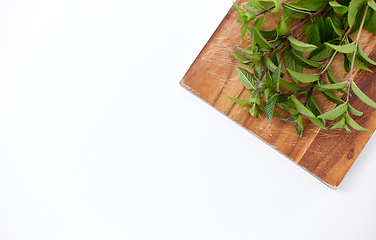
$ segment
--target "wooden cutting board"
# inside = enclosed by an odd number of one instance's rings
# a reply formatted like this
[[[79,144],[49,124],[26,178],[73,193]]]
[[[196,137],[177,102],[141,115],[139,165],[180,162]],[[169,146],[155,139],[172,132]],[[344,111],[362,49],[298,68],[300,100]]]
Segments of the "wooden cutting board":
[[[376,126],[376,118],[375,109],[367,106],[354,95],[349,103],[357,109],[364,112],[363,116],[354,118],[361,125],[371,132],[361,132],[354,130],[349,134],[342,130],[322,130],[311,124],[308,119],[303,119],[304,129],[304,134],[301,139],[295,131],[294,124],[286,123],[282,119],[288,115],[274,117],[270,124],[264,114],[262,119],[251,117],[249,113],[241,113],[248,106],[241,106],[232,102],[228,97],[247,99],[251,91],[245,89],[240,82],[237,73],[236,66],[241,66],[229,51],[237,52],[235,47],[249,48],[250,41],[246,38],[240,44],[240,25],[236,24],[237,14],[234,8],[232,7],[201,52],[193,63],[180,83],[183,87],[215,108],[275,149],[287,157],[330,187],[336,189],[343,179],[375,130]],[[360,71],[354,71],[355,81],[359,88],[372,99],[376,101],[376,67],[371,67],[375,73]],[[363,30],[360,44],[364,51],[371,59],[376,60],[376,37]],[[339,81],[346,78],[346,73],[343,68],[343,56],[337,56],[331,68],[332,71]],[[280,13],[273,13],[268,15],[261,29],[272,29],[279,21]],[[335,105],[328,102],[319,92],[316,96],[319,106],[329,105],[323,112],[333,109]],[[236,0],[238,5],[243,6],[248,0]]]

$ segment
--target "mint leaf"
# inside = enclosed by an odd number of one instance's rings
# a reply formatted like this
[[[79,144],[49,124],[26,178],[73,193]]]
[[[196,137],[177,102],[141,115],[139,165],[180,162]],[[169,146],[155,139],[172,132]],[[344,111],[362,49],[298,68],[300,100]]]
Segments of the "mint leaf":
[[[266,40],[266,39],[261,36],[260,32],[256,29],[254,32],[256,42],[257,42],[260,47],[270,50],[270,49],[274,47]]]
[[[351,0],[348,9],[348,22],[350,27],[354,25],[356,17],[357,12],[358,12],[363,5],[364,4],[368,1],[364,0]]]
[[[342,118],[342,119],[332,126],[331,129],[345,128],[343,127],[347,125],[346,124],[345,118]]]
[[[323,92],[329,91],[340,90],[341,90],[348,86],[348,82],[343,82],[341,83],[329,84],[325,84],[319,85],[317,83],[314,87],[314,88],[319,90]]]
[[[348,125],[354,129],[359,131],[363,131],[368,132],[369,130],[362,127],[358,124],[350,117],[348,113],[346,113],[346,121]]]
[[[309,117],[309,120],[316,126],[325,130],[327,130],[326,126],[322,123],[324,122],[319,121],[322,120],[314,117]]]
[[[345,102],[340,98],[333,92],[321,92],[326,98],[334,103],[339,104],[341,104]]]
[[[292,56],[292,52],[289,47],[283,52],[283,57],[285,68],[288,68],[292,70],[297,72],[301,72],[303,71],[303,67],[300,65],[296,64],[296,62]],[[299,57],[301,55],[302,57],[302,52],[297,52],[296,55],[299,53]]]
[[[344,6],[340,4],[335,1],[331,1],[329,2],[330,6],[332,6],[334,11],[339,14],[344,14],[348,11],[348,7]]]
[[[368,0],[367,3],[372,9],[376,11],[376,5],[374,1],[372,0]]]
[[[256,84],[257,80],[255,78],[251,73],[244,69],[239,67],[237,67],[238,74],[241,82],[246,89],[251,90],[255,90],[256,88]]]
[[[339,52],[344,53],[351,53],[355,51],[356,47],[356,42],[352,42],[352,43],[344,45],[336,45],[328,43],[325,43],[325,44],[328,48],[333,49]]]
[[[300,137],[304,136],[303,135],[303,130],[302,117],[303,116],[299,115],[295,117],[296,121],[295,122],[295,128]]]
[[[356,95],[358,96],[360,100],[361,100],[368,105],[374,108],[376,108],[376,103],[363,93],[357,86],[354,82],[352,82],[351,87],[351,88],[355,94]]]
[[[357,56],[359,59],[361,61],[366,64],[371,65],[376,65],[376,62],[372,60],[366,55],[365,54],[359,45],[358,44],[357,52]]]
[[[321,45],[321,41],[320,37],[319,28],[317,24],[315,22],[311,21],[305,25],[305,35],[308,43],[314,45],[318,46]]]
[[[297,99],[295,95],[293,95],[292,94],[291,99],[295,104],[296,108],[300,113],[309,117],[315,118],[316,116],[307,108]]]
[[[318,118],[321,118],[330,120],[334,120],[341,117],[346,111],[347,109],[347,103],[343,103],[332,110],[323,114],[318,116]]]
[[[298,40],[291,36],[289,36],[288,39],[292,47],[293,48],[299,51],[304,52],[308,52],[316,49],[317,47],[317,46],[310,44],[302,42]]]
[[[271,98],[270,97],[269,101],[267,101],[265,108],[265,113],[269,121],[270,122],[271,122],[273,114],[274,109],[278,96],[275,96]]]
[[[320,79],[319,74],[305,74],[296,72],[290,69],[286,69],[291,78],[296,82],[301,82],[308,83],[318,81]]]
[[[348,105],[348,111],[352,114],[356,116],[362,116],[363,114],[363,112],[357,110],[349,104]]]
[[[275,8],[270,12],[278,12],[279,8],[281,4],[282,3],[278,0],[273,0],[273,1],[275,5]]]
[[[316,69],[321,68],[323,64],[319,62],[314,61],[306,59],[302,56],[298,55],[294,52],[291,52],[291,55],[293,59],[294,59],[296,63],[305,68],[312,69]]]
[[[264,9],[262,5],[256,0],[249,0],[249,3],[245,4],[244,7],[246,9],[253,12],[262,12]]]
[[[250,104],[252,103],[248,101],[250,100],[243,99],[239,99],[228,97],[229,99],[238,104],[243,105]]]

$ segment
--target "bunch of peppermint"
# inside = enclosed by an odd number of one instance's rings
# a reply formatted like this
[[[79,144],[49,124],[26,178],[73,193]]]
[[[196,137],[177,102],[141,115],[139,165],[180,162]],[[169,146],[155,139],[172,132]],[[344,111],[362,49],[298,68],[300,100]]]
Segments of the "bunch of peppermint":
[[[301,138],[303,132],[302,115],[306,116],[316,126],[326,130],[327,126],[326,120],[337,120],[331,127],[332,129],[341,128],[350,133],[350,128],[361,131],[368,131],[353,120],[353,116],[360,116],[364,114],[351,106],[349,102],[351,91],[361,99],[367,105],[376,108],[376,103],[364,94],[353,81],[352,75],[355,67],[365,70],[372,71],[365,65],[376,65],[374,61],[365,55],[359,45],[359,41],[363,28],[376,35],[376,5],[374,0],[340,0],[336,1],[322,0],[301,0],[287,1],[282,3],[277,0],[265,1],[251,0],[241,8],[234,2],[234,6],[239,15],[238,21],[241,25],[241,40],[247,33],[252,41],[249,49],[237,48],[238,54],[232,53],[248,70],[238,67],[239,78],[246,89],[252,90],[249,99],[241,99],[229,98],[236,103],[251,106],[245,111],[254,117],[261,117],[260,111],[264,111],[270,123],[274,115],[279,115],[274,111],[275,105],[292,115],[284,121],[295,123],[295,127]],[[344,54],[344,68],[349,74],[349,78],[338,81],[329,68],[337,54]],[[268,12],[277,12],[282,5],[283,9],[279,23],[274,30],[269,31],[261,30],[261,26]],[[319,91],[329,100],[337,105],[333,110],[323,113],[317,103],[313,91]],[[310,69],[317,69],[317,74],[303,74],[303,68]],[[288,73],[294,83],[282,79]],[[283,58],[286,73],[283,72],[280,58]],[[342,99],[337,96],[336,91],[340,92],[346,96]],[[357,31],[356,39],[352,39],[348,36]],[[303,52],[310,52],[307,58],[303,56]],[[322,79],[326,75],[328,83]],[[252,28],[249,24],[254,20]],[[282,84],[286,90],[281,90]],[[307,41],[297,40],[302,38]]]

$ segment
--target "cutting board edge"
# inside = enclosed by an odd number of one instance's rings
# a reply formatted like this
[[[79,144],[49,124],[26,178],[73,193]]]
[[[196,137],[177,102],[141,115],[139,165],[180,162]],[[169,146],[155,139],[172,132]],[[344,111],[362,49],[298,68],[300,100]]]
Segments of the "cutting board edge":
[[[229,116],[214,107],[202,98],[196,93],[195,93],[193,89],[184,83],[184,77],[179,83],[182,87],[195,96],[205,103],[210,106],[215,110],[223,115],[230,120],[235,123],[243,129],[250,133],[258,139],[260,140],[269,146],[280,154],[288,159],[293,163],[317,179],[333,190],[337,189],[340,183],[337,185],[332,185],[326,182],[302,166],[297,163],[292,159],[271,145],[260,137],[255,134],[254,133],[237,122]],[[343,178],[341,181],[342,182]]]

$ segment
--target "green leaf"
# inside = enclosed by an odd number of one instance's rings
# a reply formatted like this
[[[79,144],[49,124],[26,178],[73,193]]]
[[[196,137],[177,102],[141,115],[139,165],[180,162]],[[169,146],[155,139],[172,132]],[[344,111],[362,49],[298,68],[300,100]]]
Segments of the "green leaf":
[[[343,127],[344,130],[348,133],[350,133],[351,132],[347,125],[345,124]]]
[[[230,51],[231,54],[240,62],[244,64],[247,64],[251,62],[251,61],[242,57],[238,55],[233,52]]]
[[[376,63],[376,62],[370,59],[363,51],[359,45],[358,44],[357,52],[357,56],[359,59],[361,61],[366,64],[370,65],[374,65],[375,67]]]
[[[295,117],[296,121],[295,122],[295,128],[300,137],[304,136],[303,135],[303,130],[302,117],[303,116],[299,115]]]
[[[329,16],[327,19],[326,17],[326,25],[331,29],[340,37],[344,34],[343,30],[342,30],[335,26],[334,22],[333,21]]]
[[[318,84],[314,85],[314,88],[319,90],[323,92],[339,90],[341,90],[348,86],[348,82],[341,82],[343,83],[328,84],[316,85]]]
[[[247,21],[250,21],[256,18],[257,15],[253,12],[247,12],[245,13],[247,17]]]
[[[341,19],[341,23],[343,27],[344,28],[348,28],[349,27],[348,22],[348,14],[347,13],[343,15]]]
[[[348,111],[352,114],[356,116],[362,116],[363,114],[363,112],[357,110],[349,104],[348,105]]]
[[[331,127],[331,129],[345,128],[343,127],[347,125],[346,124],[345,118],[342,118],[341,120],[336,123],[336,124]]]
[[[246,32],[247,32],[249,24],[250,24],[250,21],[245,22],[242,26],[241,31],[241,41],[242,41],[244,37]]]
[[[248,59],[253,60],[259,60],[259,57],[257,53],[254,53],[254,51],[252,49],[248,50],[240,48],[241,47],[236,47],[239,52],[245,57]]]
[[[279,86],[280,82],[281,68],[281,63],[273,73],[272,76],[272,80],[273,84],[276,88],[276,91],[279,92],[280,92],[280,88]]]
[[[325,130],[327,130],[326,126],[319,120],[322,120],[314,117],[313,119],[313,117],[309,117],[309,120],[316,126]]]
[[[315,117],[315,115],[306,107],[297,99],[295,95],[293,95],[292,94],[291,99],[295,104],[296,108],[300,113],[309,117]]]
[[[347,108],[347,103],[343,103],[332,110],[323,114],[319,115],[318,118],[321,118],[330,120],[334,120],[339,118],[346,112]]]
[[[358,11],[356,15],[355,22],[351,29],[350,33],[348,34],[350,35],[358,30],[359,30],[362,20],[365,14],[367,15],[366,16],[365,23],[367,22],[370,17],[371,13],[371,12],[375,12],[373,10],[369,11],[366,12],[368,13],[365,13],[365,9],[367,8],[367,4],[363,4],[359,10]]]
[[[254,90],[256,91],[253,91],[249,98],[249,102],[253,103],[257,103],[255,104],[260,105],[260,95],[258,90]]]
[[[285,88],[290,91],[293,92],[294,92],[298,91],[303,88],[299,86],[294,84],[281,79],[280,80],[280,81]]]
[[[259,31],[261,35],[262,36],[266,39],[275,39],[277,35],[277,31],[278,30],[274,29],[270,31],[261,30]]]
[[[257,104],[253,104],[251,108],[249,110],[251,116],[253,117],[257,117],[258,113],[256,105]]]
[[[293,6],[299,7],[303,9],[305,9],[309,11],[317,11],[321,9],[326,4],[330,1],[328,0],[296,0],[292,2]]]
[[[281,64],[278,54],[277,55],[276,51],[273,51],[270,56],[271,61],[277,66]]]
[[[244,7],[246,9],[253,12],[262,12],[264,9],[262,5],[256,0],[249,0],[249,3],[245,4]]]
[[[292,17],[287,14],[285,10],[283,10],[281,16],[284,20],[286,23],[286,24],[290,24],[293,19]]]
[[[340,4],[335,1],[331,1],[330,3],[329,1],[330,6],[332,6],[334,11],[339,14],[344,14],[348,11],[348,7],[344,6]]]
[[[279,8],[281,4],[282,3],[278,0],[273,0],[273,1],[275,5],[275,8],[270,12],[278,12]]]
[[[261,36],[259,31],[256,29],[254,32],[256,42],[257,42],[259,46],[268,50],[272,49],[273,47],[266,39]]]
[[[363,70],[365,70],[371,72],[373,71],[371,70],[367,67],[356,57],[354,61],[354,66]],[[349,58],[351,55],[351,60],[349,59],[350,62],[352,59],[352,55],[354,54],[347,54]]]
[[[282,102],[277,102],[276,104],[282,109],[288,112],[292,115],[296,115],[300,113],[295,109],[294,109],[286,104]]]
[[[308,83],[318,81],[320,79],[319,74],[307,74],[299,73],[289,69],[286,69],[292,79],[297,82],[303,82]]]
[[[350,72],[349,71],[351,67],[351,63],[349,59],[345,56],[344,59],[344,68],[346,72]]]
[[[257,80],[255,78],[251,73],[244,69],[239,67],[237,67],[238,74],[241,82],[245,88],[249,90],[253,90],[256,89],[256,84]]]
[[[376,103],[363,93],[357,86],[354,82],[352,82],[351,87],[351,88],[355,94],[356,95],[358,96],[360,100],[361,100],[368,105],[374,108],[376,108]]]
[[[265,75],[265,80],[264,82],[266,86],[272,89],[275,89],[275,86],[274,86],[272,78],[269,71],[267,71]]]
[[[334,54],[334,50],[333,49],[329,49],[325,47],[325,44],[321,44],[319,48],[315,50],[309,55],[309,59],[313,61],[321,61],[326,59],[330,57]],[[319,51],[316,51],[317,50]]]
[[[302,42],[298,40],[291,36],[289,36],[288,39],[292,47],[297,50],[303,52],[308,52],[316,49],[317,47],[317,46],[310,44]]]
[[[278,96],[275,96],[271,98],[270,97],[269,101],[267,101],[265,108],[265,113],[269,121],[270,122],[271,122],[273,114],[274,109]]]
[[[354,25],[356,17],[357,12],[359,11],[363,4],[367,2],[366,0],[351,0],[350,5],[349,3],[348,14],[348,22],[350,27]]]
[[[369,0],[368,2],[367,0],[367,3],[372,9],[376,11],[376,5],[374,1],[373,0]]]
[[[349,44],[338,46],[340,45],[336,45],[332,44],[326,42],[325,44],[328,48],[333,49],[339,52],[344,53],[351,53],[355,51],[356,47],[356,42],[353,42]]]
[[[314,22],[313,21],[309,21],[305,26],[305,35],[308,43],[314,45],[318,46],[321,45],[321,41],[320,36],[318,25]]]
[[[250,47],[253,51],[254,49],[256,53],[257,52],[255,48],[255,43],[254,34],[254,30],[249,28],[248,27],[247,32],[251,39],[251,43]]]
[[[274,72],[277,68],[277,66],[272,62],[270,58],[266,56],[265,58],[264,56],[264,60],[263,58],[265,66],[272,72]]]
[[[322,63],[313,61],[306,59],[302,56],[298,55],[294,52],[291,52],[291,55],[293,59],[294,59],[296,63],[305,68],[312,69],[314,69],[321,68],[323,64]]]
[[[279,30],[279,34],[280,36],[284,36],[290,33],[290,30],[283,17],[281,17],[280,21],[280,25],[281,25]]]
[[[234,1],[233,3],[234,7],[239,15],[239,17],[242,16],[244,17],[245,15],[244,9],[243,11]]]
[[[333,74],[330,69],[329,67],[326,72],[326,74],[330,83],[333,84],[339,83],[338,81]],[[347,94],[347,88],[346,90],[344,89],[340,90],[337,90],[340,92],[344,94]]]
[[[283,8],[287,15],[292,16],[290,17],[300,19],[304,19],[308,17],[309,17],[309,15],[306,11],[297,9],[291,5],[289,4],[282,4]]]
[[[341,104],[345,102],[340,98],[333,92],[322,92],[323,95],[329,100],[337,104]]]
[[[354,129],[359,131],[363,131],[368,132],[369,130],[362,127],[353,120],[347,112],[346,115],[346,121],[348,125]]]
[[[292,52],[289,47],[283,52],[283,57],[285,68],[288,68],[297,72],[301,72],[303,71],[303,67],[297,64],[296,63],[296,62],[292,56]],[[297,52],[296,54],[300,53],[301,57],[302,55],[302,53],[301,52]]]
[[[260,4],[265,8],[270,8],[275,5],[274,4],[274,3],[270,1],[259,1]]]
[[[331,84],[333,84],[340,83],[338,81],[333,74],[330,69],[329,67],[326,72],[328,79]]]
[[[243,99],[239,99],[228,97],[229,99],[238,104],[243,105],[250,104],[252,103],[248,101],[250,100]]]
[[[314,94],[311,94],[310,97],[309,96],[307,103],[308,101],[308,106],[309,108],[315,116],[318,116],[322,114],[322,113],[316,101]]]
[[[261,110],[265,113],[265,107],[262,105],[258,105]],[[274,111],[273,112],[273,116],[280,116],[280,114]],[[260,117],[261,119],[261,116]]]
[[[297,120],[293,117],[291,117],[287,119],[281,119],[286,122],[291,123],[295,122]]]
[[[320,34],[318,35],[320,35],[321,43],[325,42],[327,41],[325,33],[325,25],[322,17],[321,14],[319,14],[315,16],[315,23],[317,23],[318,29]]]
[[[269,96],[271,89],[270,88],[266,88],[264,91],[265,101],[267,102],[269,98]]]
[[[265,17],[265,14],[263,14],[259,16],[254,23],[253,27],[254,31],[260,31],[261,26]]]
[[[373,34],[376,34],[376,16],[375,11],[368,11],[370,12],[370,16],[368,20],[368,21],[365,22],[364,27],[365,29]]]

